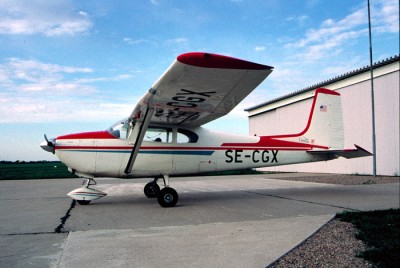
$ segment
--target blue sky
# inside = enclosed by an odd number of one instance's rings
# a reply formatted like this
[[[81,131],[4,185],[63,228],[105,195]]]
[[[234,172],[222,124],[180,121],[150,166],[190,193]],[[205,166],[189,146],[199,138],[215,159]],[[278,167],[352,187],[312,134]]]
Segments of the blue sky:
[[[243,109],[308,86],[369,64],[367,1],[272,0],[266,1],[244,0],[187,1],[150,0],[146,1],[124,0],[49,1],[45,0],[1,0],[0,8],[0,160],[57,160],[54,156],[41,150],[39,144],[43,139],[43,132],[51,138],[62,134],[105,129],[120,118],[128,116],[138,100],[151,86],[179,54],[192,51],[202,51],[227,55],[276,67],[274,72],[247,98],[230,115],[206,125],[210,128],[241,134],[248,134],[247,116]],[[373,60],[378,61],[399,53],[399,5],[397,0],[371,0],[373,35]]]

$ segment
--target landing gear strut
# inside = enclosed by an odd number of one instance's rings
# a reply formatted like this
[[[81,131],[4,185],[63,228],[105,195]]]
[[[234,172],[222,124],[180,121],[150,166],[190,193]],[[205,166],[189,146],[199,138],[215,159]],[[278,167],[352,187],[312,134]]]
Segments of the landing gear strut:
[[[179,198],[178,194],[175,189],[169,187],[169,178],[168,174],[163,176],[164,188],[160,190],[160,188],[158,184],[157,183],[158,178],[155,178],[154,181],[147,183],[145,187],[144,186],[144,191],[145,195],[149,198],[157,198],[158,203],[163,207],[174,207],[177,203]]]

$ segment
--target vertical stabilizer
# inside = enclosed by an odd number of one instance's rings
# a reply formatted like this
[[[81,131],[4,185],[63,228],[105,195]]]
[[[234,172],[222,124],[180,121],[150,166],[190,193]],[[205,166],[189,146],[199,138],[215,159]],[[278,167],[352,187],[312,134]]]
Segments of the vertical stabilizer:
[[[305,129],[300,135],[303,136],[313,144],[318,145],[325,146],[331,149],[343,149],[344,145],[344,138],[343,123],[341,101],[341,97],[339,93],[324,88],[320,88],[316,90],[311,111],[307,125]]]
[[[334,91],[323,88],[318,88],[315,93],[312,105],[307,124],[304,130],[298,134],[269,136],[269,138],[276,138],[290,142],[302,143],[313,149],[343,150],[344,146],[344,136],[341,101],[341,97],[339,93]]]

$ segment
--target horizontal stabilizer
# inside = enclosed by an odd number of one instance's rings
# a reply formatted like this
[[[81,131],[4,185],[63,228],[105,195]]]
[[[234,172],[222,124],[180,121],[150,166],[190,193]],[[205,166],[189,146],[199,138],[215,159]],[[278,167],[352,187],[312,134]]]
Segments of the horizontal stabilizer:
[[[335,157],[343,157],[347,159],[370,156],[372,155],[371,153],[361,147],[357,145],[355,145],[356,149],[333,150],[311,150],[307,151],[307,153],[319,155],[324,155],[331,156],[328,158]]]

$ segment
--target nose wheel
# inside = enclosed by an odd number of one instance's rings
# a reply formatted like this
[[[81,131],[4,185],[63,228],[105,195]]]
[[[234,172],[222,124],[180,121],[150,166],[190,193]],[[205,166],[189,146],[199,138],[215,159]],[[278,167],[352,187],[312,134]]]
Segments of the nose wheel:
[[[92,201],[90,200],[76,200],[77,203],[81,205],[87,205]]]
[[[96,184],[95,180],[91,178],[88,178],[84,180],[84,181],[81,188],[76,189],[68,193],[67,195],[73,199],[76,200],[77,203],[81,205],[88,205],[92,200],[96,200],[103,197],[107,195],[106,193],[97,190],[90,187],[92,185],[96,185]]]

